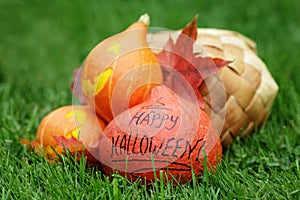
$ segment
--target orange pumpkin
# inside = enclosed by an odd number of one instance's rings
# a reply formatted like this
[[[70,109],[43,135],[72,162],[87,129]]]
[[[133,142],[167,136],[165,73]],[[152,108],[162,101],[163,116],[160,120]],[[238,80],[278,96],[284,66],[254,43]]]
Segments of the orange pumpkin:
[[[147,34],[147,29],[149,22],[149,15],[142,15],[138,22],[135,22],[124,31],[101,42],[89,53],[83,65],[81,84],[82,86],[82,91],[89,105],[94,108],[98,115],[108,122],[112,120],[114,116],[120,113],[130,107],[136,105],[144,100],[152,87],[162,83],[162,75],[160,66],[153,52],[148,46],[146,38]]]
[[[117,116],[109,123],[101,137],[98,148],[98,152],[94,156],[100,159],[105,173],[109,176],[113,171],[117,171],[122,175],[134,180],[139,177],[148,182],[154,181],[161,171],[164,173],[166,179],[176,178],[180,183],[184,183],[188,181],[192,178],[192,168],[196,175],[202,174],[204,167],[204,160],[206,155],[208,168],[214,168],[221,159],[222,153],[222,148],[218,134],[214,129],[209,118],[206,113],[197,106],[179,97],[170,89],[165,86],[158,86],[153,88],[149,96],[143,103],[133,107]]]
[[[98,145],[97,143],[98,139],[102,133],[106,125],[102,119],[96,116],[96,115],[88,106],[76,105],[72,106],[70,105],[68,106],[64,106],[56,109],[43,118],[39,126],[37,133],[37,137],[35,141],[30,143],[36,152],[41,152],[45,154],[49,160],[55,159],[57,154],[61,154],[65,152],[65,147],[72,153],[79,152],[79,153],[84,151],[88,156],[87,148],[92,148]],[[89,155],[88,159],[95,161],[93,157]]]

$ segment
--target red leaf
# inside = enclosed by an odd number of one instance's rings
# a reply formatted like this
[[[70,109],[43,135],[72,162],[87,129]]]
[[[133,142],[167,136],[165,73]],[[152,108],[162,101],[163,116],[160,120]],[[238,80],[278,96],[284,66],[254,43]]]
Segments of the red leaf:
[[[189,100],[192,98],[191,89],[194,94],[197,98],[199,105],[203,108],[203,103],[202,98],[199,92],[198,93],[198,88],[206,77],[218,71],[222,67],[228,65],[232,61],[226,61],[222,59],[218,58],[204,57],[200,56],[193,53],[193,46],[197,38],[197,20],[198,16],[195,16],[193,20],[183,29],[181,33],[178,37],[175,44],[171,37],[169,39],[165,45],[163,51],[157,54],[157,58],[162,67],[163,74],[164,78],[164,84],[173,89],[176,93],[178,95]]]
[[[57,142],[57,146],[63,147],[67,148],[70,152],[75,152],[77,150],[81,150],[83,146],[83,143],[77,139],[73,137],[67,138],[63,136],[53,136],[53,137],[56,141]]]

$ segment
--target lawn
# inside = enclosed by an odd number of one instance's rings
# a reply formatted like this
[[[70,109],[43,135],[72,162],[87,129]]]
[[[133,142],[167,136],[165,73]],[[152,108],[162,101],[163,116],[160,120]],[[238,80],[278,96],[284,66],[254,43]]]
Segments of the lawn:
[[[205,0],[194,2],[176,0],[172,1],[163,1],[153,0],[142,3],[138,1],[84,1],[80,0],[68,1],[36,1],[0,0],[0,99],[1,103],[0,122],[0,198],[5,199],[141,199],[147,198],[160,199],[300,199],[300,168],[299,164],[300,152],[300,68],[298,64],[300,40],[300,19],[299,4],[297,0],[246,1],[242,0],[230,1]],[[73,103],[69,88],[74,69],[80,66],[87,54],[97,43],[105,38],[121,31],[146,11],[151,17],[151,26],[179,29],[192,19],[195,14],[199,14],[198,26],[229,29],[243,33],[257,42],[259,55],[266,64],[280,88],[276,98],[268,121],[263,127],[244,139],[238,139],[224,152],[222,163],[215,172],[205,171],[203,176],[195,178],[187,184],[175,187],[170,184],[156,184],[148,188],[137,183],[132,183],[117,175],[111,180],[102,175],[97,168],[86,167],[84,160],[74,164],[70,158],[65,158],[62,163],[50,164],[43,158],[29,152],[19,143],[20,138],[34,139],[39,123],[44,116],[55,108]]]

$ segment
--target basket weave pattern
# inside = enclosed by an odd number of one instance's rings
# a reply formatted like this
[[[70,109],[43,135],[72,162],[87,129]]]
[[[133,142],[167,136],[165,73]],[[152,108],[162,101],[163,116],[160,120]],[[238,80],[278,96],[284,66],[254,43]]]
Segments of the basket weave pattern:
[[[198,29],[198,37],[197,41],[211,57],[218,57],[227,60],[232,60],[233,62],[219,71],[218,76],[211,76],[206,79],[206,83],[211,83],[220,79],[224,85],[226,93],[226,101],[225,105],[211,107],[210,104],[209,94],[205,83],[200,86],[199,90],[204,97],[205,105],[205,110],[209,113],[214,112],[218,117],[224,110],[225,116],[225,121],[221,136],[223,146],[226,146],[232,143],[234,138],[239,135],[245,136],[253,131],[254,127],[262,124],[266,119],[274,99],[278,91],[278,86],[272,77],[263,61],[256,55],[256,44],[248,38],[238,33],[231,31],[215,29]]]
[[[239,135],[244,136],[252,132],[255,127],[260,125],[266,120],[271,106],[278,91],[278,87],[263,61],[256,55],[256,44],[248,38],[236,32],[218,29],[198,28],[197,45],[194,46],[194,53],[208,54],[207,56],[222,58],[233,62],[220,70],[217,75],[212,75],[206,78],[199,90],[203,97],[205,104],[205,110],[212,118],[213,124],[217,127],[221,127],[221,140],[224,147],[232,143],[235,137]],[[161,51],[164,44],[168,41],[169,37],[176,40],[181,31],[163,31],[153,34],[148,34],[148,42],[155,52]],[[219,99],[215,94],[212,107],[211,93],[218,94],[224,93],[225,89],[225,97]]]

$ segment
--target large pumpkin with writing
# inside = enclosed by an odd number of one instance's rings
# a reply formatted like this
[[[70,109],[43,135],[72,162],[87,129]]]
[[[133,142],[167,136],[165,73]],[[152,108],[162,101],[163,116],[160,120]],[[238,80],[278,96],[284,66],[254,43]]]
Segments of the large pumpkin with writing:
[[[30,143],[36,152],[44,153],[49,160],[57,159],[57,154],[62,154],[67,150],[71,152],[72,154],[78,152],[85,152],[88,156],[88,160],[92,162],[96,161],[86,150],[86,146],[90,149],[96,146],[98,146],[99,138],[106,125],[102,119],[96,116],[96,114],[86,105],[72,105],[57,108],[44,117],[40,124],[37,132],[37,136],[36,140]]]
[[[175,178],[181,183],[184,183],[191,179],[193,170],[197,176],[203,172],[205,157],[207,157],[207,166],[212,169],[221,159],[222,153],[222,149],[218,133],[214,129],[207,114],[197,106],[179,97],[170,89],[165,86],[158,86],[153,88],[147,98],[144,102],[125,111],[116,117],[109,123],[101,137],[96,157],[102,161],[104,172],[108,175],[116,171],[132,180],[136,180],[138,177],[149,182],[154,181],[156,177],[160,177],[160,171],[164,173],[165,180]]]
[[[82,78],[81,82],[83,95],[86,97],[87,103],[95,109],[98,115],[108,122],[112,120],[114,116],[130,107],[143,101],[152,87],[162,83],[162,75],[160,67],[155,55],[148,46],[146,38],[149,21],[149,15],[143,15],[138,21],[129,26],[126,30],[99,43],[90,53],[87,57],[83,65]]]

